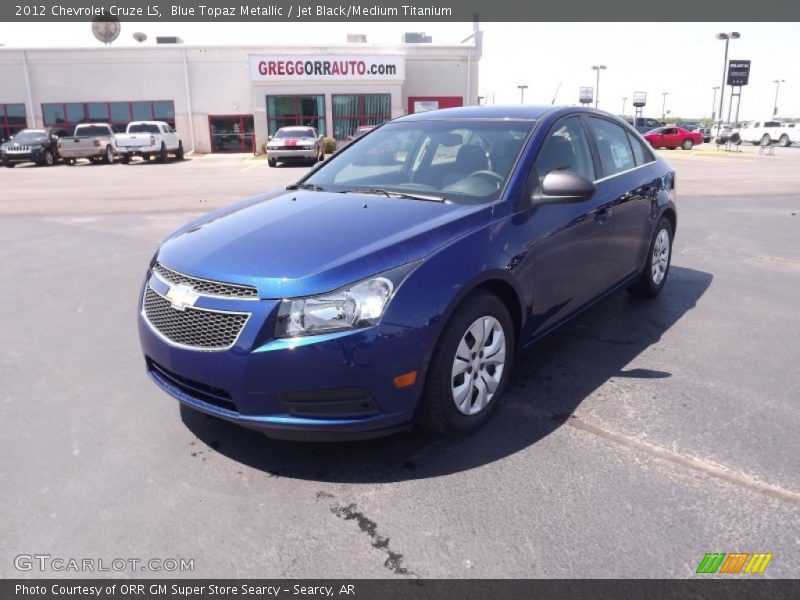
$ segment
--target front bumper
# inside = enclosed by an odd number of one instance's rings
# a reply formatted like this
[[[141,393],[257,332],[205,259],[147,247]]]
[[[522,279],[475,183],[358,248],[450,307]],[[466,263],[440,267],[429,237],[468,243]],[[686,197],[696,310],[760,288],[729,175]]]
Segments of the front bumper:
[[[267,157],[271,160],[289,160],[293,159],[302,160],[313,160],[317,158],[318,154],[318,149],[314,148],[306,150],[288,149],[275,149],[267,148]]]
[[[315,441],[349,440],[382,436],[408,429],[413,421],[422,383],[429,334],[425,330],[384,324],[362,329],[286,340],[273,338],[278,300],[241,300],[201,297],[194,306],[220,311],[251,312],[250,316],[232,348],[220,351],[202,351],[173,344],[154,329],[144,315],[140,301],[139,334],[149,376],[162,389],[189,407],[264,433],[275,438]],[[394,377],[416,370],[420,375],[413,386],[398,388],[393,383]],[[165,294],[168,287],[156,277],[148,283],[158,293]]]
[[[29,152],[4,152],[0,154],[0,157],[4,163],[38,162],[44,160],[44,150],[36,150]]]

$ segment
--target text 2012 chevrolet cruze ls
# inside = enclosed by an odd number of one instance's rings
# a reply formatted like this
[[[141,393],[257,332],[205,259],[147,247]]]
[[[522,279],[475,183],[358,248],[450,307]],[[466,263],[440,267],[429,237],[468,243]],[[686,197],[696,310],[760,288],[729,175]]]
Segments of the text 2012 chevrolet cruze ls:
[[[666,282],[676,221],[674,172],[631,127],[616,117],[592,109],[540,107],[475,107],[414,114],[376,128],[287,189],[259,195],[191,222],[171,235],[153,257],[141,295],[139,330],[148,372],[161,388],[192,408],[283,438],[335,439],[383,435],[409,427],[415,421],[442,432],[470,432],[484,423],[498,404],[518,353],[593,303],[622,287],[639,296],[655,296]]]

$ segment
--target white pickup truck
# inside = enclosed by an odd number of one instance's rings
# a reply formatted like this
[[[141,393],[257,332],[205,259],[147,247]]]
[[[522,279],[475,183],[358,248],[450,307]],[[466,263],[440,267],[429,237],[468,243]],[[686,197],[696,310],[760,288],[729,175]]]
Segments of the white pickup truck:
[[[67,165],[74,165],[77,159],[82,158],[88,159],[93,163],[104,162],[108,164],[112,164],[117,153],[114,130],[108,123],[84,123],[76,125],[73,136],[60,137],[57,145],[59,154]]]
[[[796,142],[800,142],[799,131],[795,128],[781,122],[775,119],[769,120],[747,122],[738,132],[742,141],[751,143],[755,145],[776,143],[782,147],[786,147]]]
[[[126,165],[133,156],[141,156],[145,161],[157,156],[159,161],[165,162],[169,154],[173,154],[177,160],[184,160],[184,151],[182,141],[175,131],[168,123],[160,121],[135,121],[128,124],[125,134],[116,134],[116,142],[119,152],[121,162]]]

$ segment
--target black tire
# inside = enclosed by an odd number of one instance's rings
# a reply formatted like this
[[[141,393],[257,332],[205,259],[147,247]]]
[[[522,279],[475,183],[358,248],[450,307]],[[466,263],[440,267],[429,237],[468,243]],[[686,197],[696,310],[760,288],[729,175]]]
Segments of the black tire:
[[[662,217],[656,228],[640,275],[636,282],[626,289],[633,296],[643,298],[652,298],[658,295],[663,288],[667,280],[671,264],[673,237],[673,229],[671,223],[666,217]],[[666,231],[669,239],[666,269],[660,281],[656,282],[653,273],[652,267],[656,241],[662,231]]]
[[[16,163],[10,162],[4,162],[4,166],[7,168],[14,168],[16,165]]]
[[[74,166],[76,163],[76,159],[72,158],[65,159],[65,164],[69,166]]]
[[[441,334],[430,363],[420,401],[418,421],[424,427],[445,434],[464,434],[472,432],[483,426],[490,417],[501,398],[510,376],[514,360],[515,334],[511,317],[507,307],[499,297],[489,292],[480,290],[474,292],[464,299],[449,320]],[[483,316],[494,317],[501,325],[506,341],[506,356],[500,381],[494,394],[483,409],[473,415],[464,414],[456,407],[451,388],[453,382],[452,371],[458,346],[472,324]],[[464,375],[469,376],[465,370]]]
[[[771,143],[771,139],[769,135],[770,134],[764,134],[761,139],[760,144],[761,145],[768,145]]]
[[[130,157],[129,157],[125,155],[121,155],[119,158],[119,162],[126,165],[130,163]]]
[[[113,148],[109,145],[107,146],[106,146],[104,155],[103,160],[106,164],[113,164],[114,160],[114,155]]]
[[[325,156],[324,149],[323,150],[321,147],[320,152],[317,162],[322,162],[325,160]]]
[[[268,159],[268,163],[269,167],[273,167],[273,168],[277,166],[277,160],[275,159]]]
[[[692,140],[691,139],[687,139],[682,142],[681,147],[684,150],[691,150],[694,144]]]
[[[779,146],[782,147],[787,147],[791,145],[791,142],[788,136],[789,135],[783,134],[779,139]]]
[[[162,144],[158,154],[158,161],[162,163],[164,163],[167,161],[168,155],[166,147],[162,142]]]
[[[177,150],[175,154],[176,159],[180,161],[184,160],[185,157],[182,142],[179,142],[179,145]]]
[[[51,151],[48,150],[44,152],[43,158],[40,164],[43,166],[53,166],[55,163],[55,157]]]

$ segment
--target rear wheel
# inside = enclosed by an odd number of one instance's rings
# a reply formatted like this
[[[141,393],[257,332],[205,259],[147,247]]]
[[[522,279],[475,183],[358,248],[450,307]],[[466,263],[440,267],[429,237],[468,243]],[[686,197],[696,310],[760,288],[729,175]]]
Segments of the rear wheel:
[[[15,167],[15,163],[11,162],[4,162],[4,166],[7,168],[13,168]]]
[[[179,145],[177,150],[175,154],[176,159],[179,160],[184,160],[185,157],[182,142],[179,142]]]
[[[657,296],[665,284],[671,263],[671,254],[673,231],[670,221],[663,216],[659,222],[649,248],[647,261],[638,280],[626,290],[632,295],[638,297],[651,298]]]
[[[277,165],[277,160],[273,158],[274,159],[268,159],[268,165],[271,167],[276,167]]]
[[[114,155],[112,147],[109,145],[110,146],[106,146],[104,157],[104,162],[107,164],[112,164],[114,161]]]
[[[131,158],[126,155],[121,155],[119,159],[119,162],[122,164],[129,164]]]
[[[770,134],[764,134],[761,139],[760,144],[763,145],[767,145],[771,143],[771,139],[769,135]]]
[[[783,134],[779,139],[779,145],[782,147],[787,147],[791,145],[791,142],[788,136],[789,135]]]
[[[76,163],[76,159],[72,158],[69,158],[64,161],[66,165],[70,166],[74,166]]]
[[[691,139],[687,139],[682,142],[681,146],[683,150],[691,150],[694,144],[692,140]]]
[[[163,163],[167,161],[168,155],[166,147],[162,142],[162,144],[158,154],[158,161]]]
[[[481,427],[495,409],[509,379],[514,357],[514,331],[509,311],[499,297],[487,291],[476,291],[465,299],[453,315],[442,333],[428,369],[420,406],[419,421],[425,427],[443,433],[469,433]]]

